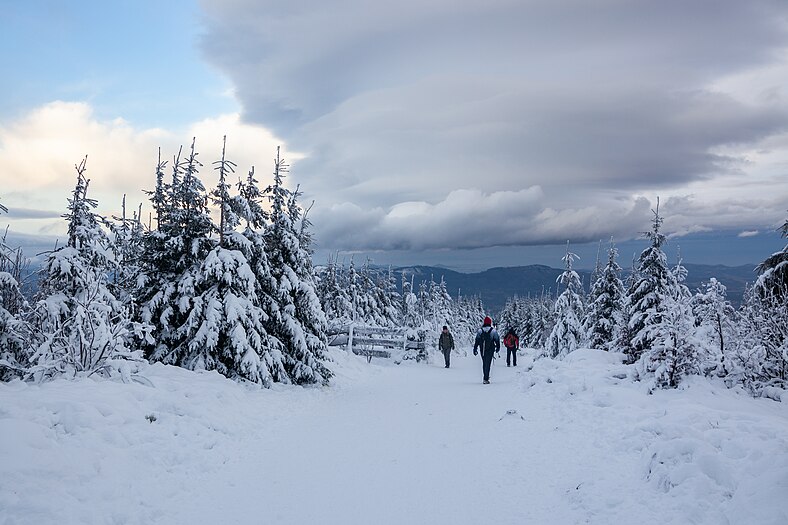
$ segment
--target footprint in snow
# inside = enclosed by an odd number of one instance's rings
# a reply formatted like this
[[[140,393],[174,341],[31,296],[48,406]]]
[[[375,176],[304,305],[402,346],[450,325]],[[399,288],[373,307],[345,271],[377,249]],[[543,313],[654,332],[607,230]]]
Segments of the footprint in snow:
[[[513,409],[508,409],[505,413],[499,420],[500,421],[504,419],[505,418],[512,418],[519,419],[524,421],[525,419],[523,416],[518,414],[517,410]]]

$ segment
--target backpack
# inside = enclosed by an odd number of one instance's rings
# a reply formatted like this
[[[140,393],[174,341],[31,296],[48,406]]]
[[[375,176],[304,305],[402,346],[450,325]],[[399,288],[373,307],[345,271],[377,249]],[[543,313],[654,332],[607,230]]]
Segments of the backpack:
[[[481,330],[481,336],[480,347],[483,352],[488,352],[494,350],[494,343],[492,334],[492,330],[488,331]]]
[[[509,348],[515,347],[516,345],[516,340],[515,336],[511,333],[508,333],[504,339],[504,345]]]

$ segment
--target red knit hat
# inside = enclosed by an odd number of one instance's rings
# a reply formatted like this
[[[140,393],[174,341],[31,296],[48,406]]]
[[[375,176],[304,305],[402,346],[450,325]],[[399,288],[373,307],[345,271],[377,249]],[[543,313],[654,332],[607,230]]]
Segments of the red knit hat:
[[[491,326],[492,324],[492,319],[488,316],[484,317],[483,326]]]

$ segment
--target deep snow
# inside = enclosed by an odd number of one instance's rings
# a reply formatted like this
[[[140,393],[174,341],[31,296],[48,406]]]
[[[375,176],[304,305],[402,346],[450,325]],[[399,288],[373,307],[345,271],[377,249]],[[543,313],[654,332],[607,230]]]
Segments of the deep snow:
[[[562,361],[529,359],[525,350],[517,368],[507,368],[500,358],[494,364],[491,385],[482,385],[480,359],[454,357],[452,369],[443,369],[441,358],[429,365],[406,362],[398,366],[386,360],[365,361],[335,349],[331,366],[337,374],[331,387],[304,388],[277,386],[270,390],[234,383],[215,373],[196,373],[156,363],[141,371],[153,386],[96,380],[59,380],[38,386],[17,382],[0,385],[0,523],[53,523],[332,523],[631,523],[788,524],[788,404],[751,397],[698,377],[681,390],[648,392],[647,384],[633,382],[616,354],[581,349]]]

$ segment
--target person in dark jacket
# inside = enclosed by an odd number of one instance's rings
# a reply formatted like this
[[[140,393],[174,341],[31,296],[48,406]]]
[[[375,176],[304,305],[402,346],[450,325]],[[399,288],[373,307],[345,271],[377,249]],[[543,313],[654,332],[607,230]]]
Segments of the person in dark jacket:
[[[455,347],[453,337],[451,333],[449,332],[448,327],[444,325],[438,342],[438,347],[442,352],[444,356],[445,362],[445,368],[450,368],[450,356],[451,352]]]
[[[499,353],[500,347],[500,339],[498,333],[492,326],[492,321],[489,316],[484,318],[483,325],[477,332],[473,351],[474,355],[477,355],[479,349],[481,352],[483,371],[483,384],[490,384],[490,367],[495,353]]]
[[[519,346],[519,339],[513,328],[510,327],[503,339],[503,343],[507,350],[506,363],[508,368],[510,365],[510,357],[513,361],[513,366],[517,366],[516,360],[517,354],[517,350]]]

